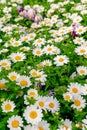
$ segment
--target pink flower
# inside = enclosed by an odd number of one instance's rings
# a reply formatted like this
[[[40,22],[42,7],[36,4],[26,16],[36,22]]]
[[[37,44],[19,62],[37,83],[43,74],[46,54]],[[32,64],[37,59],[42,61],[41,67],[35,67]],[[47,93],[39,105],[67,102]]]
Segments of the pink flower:
[[[22,16],[27,18],[27,11],[23,10],[25,11],[21,12],[21,14]]]
[[[34,20],[36,15],[35,11],[31,8],[28,10],[28,15],[27,15],[30,20]]]
[[[41,15],[36,15],[34,21],[35,22],[38,24],[41,20],[42,19]]]

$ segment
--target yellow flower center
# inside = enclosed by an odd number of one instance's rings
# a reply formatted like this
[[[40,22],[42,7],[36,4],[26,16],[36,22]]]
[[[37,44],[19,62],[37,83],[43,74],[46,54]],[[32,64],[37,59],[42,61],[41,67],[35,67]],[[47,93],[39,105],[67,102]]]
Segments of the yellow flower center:
[[[85,73],[85,70],[80,70],[80,73],[83,74]]]
[[[84,30],[80,29],[79,28],[78,32],[82,32]]]
[[[15,59],[16,60],[20,61],[21,60],[21,56],[16,56]]]
[[[62,34],[64,34],[64,31],[59,32]]]
[[[81,42],[81,39],[76,40],[79,42]]]
[[[29,39],[26,37],[22,40],[27,41]]]
[[[62,127],[66,130],[68,130],[69,127],[65,125]]]
[[[59,58],[59,62],[63,62],[64,60],[64,58]]]
[[[50,64],[48,62],[44,65],[46,66],[50,66]]]
[[[3,67],[7,66],[7,63],[6,62],[2,62],[1,65]]]
[[[75,100],[74,103],[76,106],[80,106],[81,104],[80,100]]]
[[[19,42],[15,41],[17,42],[14,42],[14,45],[19,45]]]
[[[15,81],[17,77],[15,75],[11,75],[13,76],[10,76],[10,79],[14,81],[14,79]]]
[[[31,75],[34,77],[38,76],[37,75],[37,72],[35,70],[34,73],[33,71]]]
[[[4,83],[0,83],[0,87],[1,89],[5,88],[5,84]]]
[[[52,103],[49,103],[49,107],[52,108],[54,108],[54,103],[50,102]]]
[[[46,50],[51,51],[53,49],[50,47]]]
[[[19,126],[19,121],[18,120],[14,120],[13,122],[12,120],[12,127],[14,128],[18,128]]]
[[[38,69],[42,69],[44,67],[42,65],[38,65],[37,67]]]
[[[38,73],[37,76],[39,78],[41,78],[41,74]]]
[[[40,101],[39,104],[40,107],[44,107],[44,102]]]
[[[66,100],[70,100],[70,95],[66,95],[65,98]]]
[[[72,92],[75,93],[79,92],[78,91],[78,89],[74,87],[73,89],[72,87]]]
[[[38,115],[36,111],[31,111],[29,114],[29,116],[33,119],[37,118]]]
[[[42,51],[38,50],[36,52],[37,55],[41,54],[41,52]]]
[[[81,49],[80,52],[81,53],[85,53],[87,51],[85,49]]]
[[[10,109],[11,111],[12,106],[10,104],[6,104],[5,106],[5,110],[9,111]]]
[[[30,38],[34,38],[34,36],[32,35],[30,35]]]
[[[27,86],[28,84],[29,83],[25,80],[21,80],[23,81],[20,81],[20,85],[23,86]]]
[[[43,41],[40,39],[38,39],[37,42],[40,43]]]
[[[30,92],[29,95],[33,97],[35,96],[35,92]]]
[[[6,70],[10,70],[12,68],[10,66],[6,66]]]
[[[44,130],[44,128],[40,126],[39,128],[38,126],[38,130]]]

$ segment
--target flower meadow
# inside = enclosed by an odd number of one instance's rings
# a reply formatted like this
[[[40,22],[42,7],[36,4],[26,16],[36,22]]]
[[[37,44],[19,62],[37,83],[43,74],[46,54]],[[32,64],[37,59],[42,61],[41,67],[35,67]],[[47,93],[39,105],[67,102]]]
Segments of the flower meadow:
[[[0,0],[0,130],[87,130],[87,0],[30,0]]]

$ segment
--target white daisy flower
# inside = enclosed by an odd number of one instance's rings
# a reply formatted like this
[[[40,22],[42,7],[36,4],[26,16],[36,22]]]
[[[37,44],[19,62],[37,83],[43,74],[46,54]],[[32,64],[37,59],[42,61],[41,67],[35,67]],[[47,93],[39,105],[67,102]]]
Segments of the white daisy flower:
[[[86,15],[87,14],[87,10],[81,10],[81,15]]]
[[[54,15],[50,18],[54,19],[58,19],[58,15]]]
[[[28,47],[24,46],[19,49],[26,52],[28,52],[30,49],[30,47]]]
[[[7,112],[5,113],[9,112],[13,112],[15,107],[16,107],[13,101],[7,100],[3,102],[1,106],[2,110],[2,112]]]
[[[46,110],[47,106],[46,108],[47,97],[43,96],[45,97],[39,96],[35,99],[37,100],[35,104],[35,106],[43,110]]]
[[[42,65],[48,67],[48,66],[52,66],[52,61],[50,60],[44,60],[42,63]]]
[[[10,46],[11,46],[10,42],[6,42],[4,45],[6,48]]]
[[[59,125],[59,130],[72,130],[72,122],[68,119],[64,119],[66,120],[62,120],[62,121],[64,125]]]
[[[82,95],[87,95],[87,84],[83,84],[85,85],[81,87],[83,88],[81,89],[82,91]]]
[[[35,99],[36,100],[38,96],[38,91],[35,89],[30,89],[27,91],[27,95],[24,95],[24,104],[29,105],[29,100],[27,99]]]
[[[43,50],[40,48],[37,48],[33,49],[33,55],[38,56],[44,55],[43,54]]]
[[[11,12],[12,8],[10,7],[5,7],[3,10],[4,13],[8,13]]]
[[[71,92],[72,97],[73,96],[81,94],[81,87],[82,87],[79,83],[75,82],[77,83],[70,83],[70,85],[68,85],[68,89],[67,89],[70,94]]]
[[[47,75],[43,73],[45,72],[41,71],[39,72],[37,72],[37,77],[34,79],[40,82],[45,83],[46,81],[46,79]]]
[[[6,85],[4,84],[9,82],[5,79],[1,79],[0,82],[0,90],[5,90],[6,89]]]
[[[19,85],[22,89],[26,87],[30,87],[31,86],[31,82],[29,77],[24,75],[23,76],[19,76],[19,78],[17,80],[17,85]]]
[[[53,18],[50,19],[51,24],[56,24],[57,23],[57,19]]]
[[[75,53],[76,51],[77,55],[82,55],[80,56],[85,55],[87,55],[87,47],[82,45],[80,47],[79,45],[76,49],[75,47]]]
[[[4,68],[9,67],[11,66],[11,62],[7,59],[4,59],[0,61],[0,66]]]
[[[67,92],[63,94],[63,96],[64,100],[69,101],[73,100],[72,99],[72,97],[71,93]]]
[[[76,33],[79,34],[83,34],[85,32],[85,28],[82,26],[78,26],[80,27],[76,28]]]
[[[51,3],[52,2],[56,1],[54,0],[46,0]]]
[[[41,63],[37,65],[37,69],[40,70],[44,69],[43,68],[43,66],[42,61]]]
[[[37,129],[40,130],[50,130],[49,125],[50,124],[46,123],[48,122],[43,120],[37,124]]]
[[[8,51],[8,49],[4,49],[4,48],[0,51],[0,55],[2,53],[7,53]]]
[[[10,58],[14,63],[22,61],[25,59],[26,59],[26,58],[25,54],[21,52],[16,52],[18,53],[11,53],[10,57],[9,55]]]
[[[27,123],[36,124],[42,120],[43,115],[41,109],[38,109],[34,106],[27,106],[24,112],[24,114],[23,114],[27,122]]]
[[[46,42],[44,38],[38,38],[40,39],[36,39],[33,44],[34,45],[40,47],[43,45],[45,45],[45,41]]]
[[[84,43],[86,41],[82,38],[84,37],[77,37],[72,41],[76,44],[80,44],[80,45]]]
[[[28,35],[24,36],[23,35],[20,39],[21,42],[29,42],[30,40]]]
[[[76,108],[77,110],[81,108],[85,108],[86,104],[86,100],[84,99],[82,99],[84,98],[79,95],[75,96],[74,97],[73,102],[75,103],[71,105],[72,108]]]
[[[23,2],[23,0],[17,0],[15,1],[19,4],[22,4]]]
[[[69,58],[65,55],[57,55],[54,59],[54,64],[57,66],[63,66],[63,65],[68,63],[69,62]]]
[[[38,71],[34,69],[33,68],[30,72],[31,77],[37,77],[37,75]]]
[[[8,119],[7,123],[8,123],[7,127],[11,129],[9,130],[21,130],[21,127],[23,127],[23,122],[21,117],[16,115],[15,117],[14,115]]]
[[[87,4],[87,0],[81,0],[81,2],[85,4],[86,2]]]
[[[87,67],[83,66],[78,66],[80,67],[76,67],[78,68],[76,69],[78,74],[81,75],[87,75]]]
[[[86,118],[82,120],[83,124],[83,129],[81,130],[86,130],[87,126],[87,115]]]
[[[63,37],[58,37],[54,39],[56,43],[57,42],[61,42],[63,39]]]
[[[12,81],[16,81],[20,75],[14,71],[15,72],[10,72],[7,77]]]
[[[17,47],[22,45],[21,41],[19,41],[13,40],[15,41],[11,42],[11,46],[16,47]]]
[[[8,26],[4,26],[1,30],[4,32],[5,32],[9,34],[13,33],[12,32],[12,27]]]
[[[37,127],[38,126],[33,125],[35,126],[26,125],[28,126],[24,126],[24,130],[38,130]]]
[[[82,17],[80,16],[78,16],[73,19],[73,23],[78,23],[82,21]]]
[[[58,112],[60,108],[60,106],[59,102],[55,97],[54,99],[51,95],[51,97],[47,97],[47,103],[46,101],[47,109],[47,110],[52,112],[55,113],[53,112]]]
[[[56,24],[57,27],[59,28],[63,26],[63,21],[61,20],[62,21],[58,21]]]
[[[45,46],[43,50],[45,54],[46,52],[47,56],[49,53],[50,55],[54,52],[52,52],[54,47],[53,45],[49,46],[51,45],[46,45],[48,46]]]
[[[0,39],[0,44],[2,41],[2,39]],[[1,23],[0,26],[1,28]]]
[[[35,33],[31,33],[27,36],[29,37],[29,41],[34,40],[34,39],[36,36],[36,34]]]
[[[45,46],[43,50],[45,54],[46,52],[47,56],[48,54],[52,55],[53,54],[59,54],[60,53],[60,49],[56,47],[53,45],[49,45]]]
[[[27,92],[28,96],[31,97],[36,98],[38,95],[38,91],[35,89],[29,89]]]

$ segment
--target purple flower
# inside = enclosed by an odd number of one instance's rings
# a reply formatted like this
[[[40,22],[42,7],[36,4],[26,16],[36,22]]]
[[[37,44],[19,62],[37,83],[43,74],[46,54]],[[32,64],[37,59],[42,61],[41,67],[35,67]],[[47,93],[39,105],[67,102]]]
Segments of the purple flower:
[[[76,31],[73,30],[71,33],[71,34],[73,37],[77,37],[78,36],[76,32]]]
[[[55,93],[53,89],[51,91],[50,89],[49,96],[53,96]]]
[[[24,11],[24,8],[22,7],[18,7],[18,11],[19,13]]]

